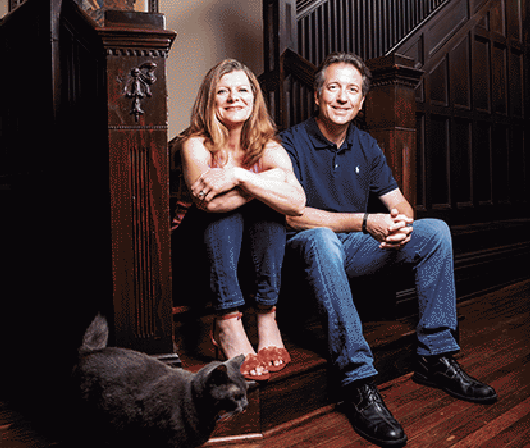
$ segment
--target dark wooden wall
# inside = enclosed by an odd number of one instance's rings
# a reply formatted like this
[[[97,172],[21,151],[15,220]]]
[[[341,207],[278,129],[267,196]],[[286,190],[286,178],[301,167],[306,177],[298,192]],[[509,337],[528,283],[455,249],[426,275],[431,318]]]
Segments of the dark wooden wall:
[[[528,31],[524,31],[528,20],[528,2],[515,0],[497,1],[478,1],[454,0],[440,12],[436,20],[425,25],[411,36],[396,52],[412,56],[426,73],[416,91],[418,142],[418,211],[420,215],[441,216],[450,222],[461,223],[470,221],[530,217],[528,206],[530,189],[529,152],[530,95],[528,86],[530,69]]]
[[[105,128],[106,118],[104,63],[101,43],[93,26],[70,2],[28,1],[2,20],[0,28],[0,50],[3,60],[0,76],[3,93],[0,103],[0,183],[3,187],[0,192],[2,220],[1,283],[0,337],[5,366],[3,374],[16,373],[39,366],[39,379],[53,380],[69,361],[73,350],[79,345],[84,329],[96,312],[106,313],[113,308],[108,301],[112,287],[109,195],[108,182],[99,181],[108,178],[108,151]]]
[[[264,0],[265,37],[265,73],[280,70],[280,53],[289,48],[313,65],[318,66],[329,53],[337,51],[352,52],[367,60],[379,57],[391,52],[394,46],[403,39],[420,23],[432,15],[449,0],[284,0]],[[302,121],[312,113],[313,107],[312,88],[294,77],[287,81],[286,89],[290,94],[282,106],[287,107],[286,116],[277,121],[280,127],[288,127]],[[269,101],[275,115],[279,115],[278,98],[271,97]]]
[[[370,61],[391,54],[405,55],[413,59],[416,68],[424,72],[416,91],[417,121],[417,211],[419,217],[433,216],[443,218],[451,224],[458,224],[530,217],[528,199],[530,193],[528,139],[529,114],[530,44],[528,32],[528,0],[482,0],[412,1],[408,2],[339,0],[317,1],[269,0],[264,3],[266,72],[261,78],[268,87],[270,108],[280,128],[288,127],[303,120],[313,113],[313,103],[310,68],[300,66],[289,67],[292,58],[286,49],[292,50],[314,66],[319,64],[328,53],[335,51],[351,51]]]
[[[2,246],[0,251],[1,301],[0,342],[5,363],[13,369],[1,369],[16,381],[18,372],[39,368],[38,385],[50,379],[56,386],[68,372],[68,367],[88,325],[98,311],[106,316],[111,328],[110,343],[156,354],[169,353],[173,350],[172,338],[168,193],[167,123],[165,61],[175,33],[163,30],[162,15],[112,12],[105,12],[105,27],[100,28],[71,0],[28,0],[0,22],[0,50],[6,64],[0,71],[0,84],[5,87],[0,104],[0,183]],[[152,67],[156,78],[139,102],[141,112],[134,114],[134,99],[128,95],[136,86],[133,74],[141,72]]]
[[[356,123],[376,136],[393,165],[397,178],[407,179],[408,185],[402,185],[415,209],[418,218],[435,217],[446,221],[452,229],[458,295],[463,297],[481,290],[528,276],[526,267],[530,256],[529,166],[530,70],[529,0],[462,0],[399,2],[399,9],[392,1],[336,0],[299,1],[291,0],[268,0],[264,2],[265,72],[260,77],[273,115],[280,130],[310,117],[314,109],[312,82],[315,67],[331,51],[352,51],[363,57],[372,69],[388,65],[380,73],[374,72],[373,88]],[[398,86],[412,86],[407,71],[423,72],[410,105],[415,111],[415,123],[404,126],[398,123],[402,115],[396,94]],[[396,298],[398,303],[413,304],[414,290],[401,284]],[[385,118],[377,114],[378,108],[395,112],[396,123],[384,127]],[[399,138],[389,145],[389,135],[407,135],[414,132],[415,148],[407,147],[412,140]],[[386,79],[388,70],[395,71],[395,80]],[[399,62],[402,55],[408,62]],[[374,128],[374,119],[380,121]]]

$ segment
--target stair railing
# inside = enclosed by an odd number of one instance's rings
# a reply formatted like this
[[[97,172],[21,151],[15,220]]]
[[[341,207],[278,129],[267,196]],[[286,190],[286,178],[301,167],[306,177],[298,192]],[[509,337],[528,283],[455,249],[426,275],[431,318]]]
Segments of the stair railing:
[[[310,116],[313,110],[312,75],[317,65],[321,63],[325,56],[335,51],[344,51],[356,53],[365,60],[373,59],[390,54],[402,40],[447,4],[451,0],[269,0],[264,0],[263,5],[264,31],[264,72],[260,77],[269,105],[270,110],[280,130],[297,123]]]

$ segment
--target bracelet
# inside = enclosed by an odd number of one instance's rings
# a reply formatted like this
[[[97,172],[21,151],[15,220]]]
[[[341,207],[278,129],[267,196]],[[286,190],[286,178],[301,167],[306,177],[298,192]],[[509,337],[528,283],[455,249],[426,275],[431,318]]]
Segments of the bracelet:
[[[367,222],[369,213],[365,213],[363,218],[362,231],[362,232],[366,234],[369,233],[367,229]]]

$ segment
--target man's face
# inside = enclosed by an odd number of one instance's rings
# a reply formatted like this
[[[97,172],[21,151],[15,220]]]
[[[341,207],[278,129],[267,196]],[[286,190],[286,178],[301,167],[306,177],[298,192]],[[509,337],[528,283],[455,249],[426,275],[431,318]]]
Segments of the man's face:
[[[347,124],[354,119],[362,107],[364,100],[362,93],[362,77],[359,71],[351,64],[339,63],[328,66],[324,73],[324,80],[320,96],[315,91],[315,103],[319,109],[319,118],[328,124],[341,126]]]

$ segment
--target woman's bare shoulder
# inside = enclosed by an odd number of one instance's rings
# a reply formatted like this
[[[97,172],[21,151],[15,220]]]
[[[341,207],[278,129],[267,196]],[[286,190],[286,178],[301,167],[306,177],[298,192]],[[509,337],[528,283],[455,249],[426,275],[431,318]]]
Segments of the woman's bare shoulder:
[[[279,140],[275,138],[273,138],[268,141],[265,146],[265,151],[279,151],[277,150],[283,151],[284,149]]]
[[[182,145],[182,149],[186,155],[192,155],[203,156],[210,153],[206,146],[206,140],[204,136],[192,136],[185,139]]]
[[[263,152],[263,159],[266,161],[279,163],[277,162],[282,161],[289,157],[285,149],[278,140],[273,139],[268,141]]]
[[[183,147],[186,148],[192,148],[201,147],[205,148],[205,140],[206,140],[204,136],[200,136],[194,135],[196,136],[190,136],[185,138],[183,142]]]

